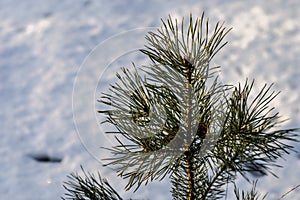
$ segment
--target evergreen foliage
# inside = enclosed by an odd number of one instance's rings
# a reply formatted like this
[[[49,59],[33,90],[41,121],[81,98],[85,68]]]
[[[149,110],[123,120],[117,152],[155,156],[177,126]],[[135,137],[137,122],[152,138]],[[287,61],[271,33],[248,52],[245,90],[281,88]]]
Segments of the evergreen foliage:
[[[90,173],[86,173],[82,167],[81,167],[84,175],[84,179],[76,173],[77,174],[72,174],[68,176],[69,180],[69,181],[65,183],[64,188],[69,192],[64,196],[66,197],[61,199],[65,200],[75,200],[73,199],[82,200],[122,200],[122,199],[118,194],[110,185],[105,178],[103,180],[98,172],[98,177]]]
[[[237,86],[225,85],[218,80],[217,73],[220,67],[210,67],[210,61],[227,42],[221,42],[230,30],[225,28],[222,23],[217,23],[211,31],[203,13],[201,17],[194,20],[191,14],[187,21],[183,19],[181,23],[169,17],[156,32],[149,32],[146,38],[148,44],[140,51],[149,57],[153,64],[139,68],[133,64],[133,71],[122,67],[122,73],[116,75],[120,82],[111,86],[110,93],[104,94],[99,102],[110,107],[106,110],[98,111],[107,117],[107,123],[113,124],[117,131],[107,132],[116,134],[115,138],[119,144],[108,149],[114,155],[106,160],[106,165],[114,166],[119,176],[128,180],[127,190],[131,189],[138,190],[141,185],[156,180],[161,180],[167,176],[171,179],[172,186],[171,191],[173,199],[183,200],[206,199],[222,199],[226,194],[226,185],[234,182],[238,174],[242,175],[246,180],[250,181],[249,172],[272,173],[271,167],[276,166],[276,160],[289,153],[293,148],[289,141],[296,141],[295,129],[279,129],[278,125],[282,122],[279,115],[270,104],[279,93],[272,91],[272,85],[264,85],[258,94],[253,94],[254,81],[247,80]],[[101,180],[97,182],[93,175],[85,173],[85,180],[77,175],[71,175],[71,182],[67,182],[65,186],[69,192],[68,199],[121,199],[108,183]],[[235,194],[237,199],[259,199],[254,183],[252,189],[248,192],[242,192],[235,186]]]

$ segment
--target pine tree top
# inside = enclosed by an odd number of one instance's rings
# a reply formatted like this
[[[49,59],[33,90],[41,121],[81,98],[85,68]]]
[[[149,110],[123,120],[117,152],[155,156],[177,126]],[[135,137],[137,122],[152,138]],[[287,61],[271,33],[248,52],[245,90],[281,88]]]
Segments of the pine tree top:
[[[277,166],[275,161],[290,152],[293,148],[289,141],[297,141],[295,133],[297,129],[280,129],[278,126],[282,121],[279,115],[270,104],[279,94],[272,90],[272,85],[265,84],[258,94],[253,94],[254,81],[247,80],[237,86],[220,83],[216,72],[220,68],[210,65],[211,59],[228,43],[222,41],[230,30],[224,27],[224,23],[217,23],[210,32],[209,22],[203,15],[199,18],[194,19],[191,14],[188,19],[180,22],[170,16],[167,20],[162,20],[162,26],[155,32],[149,32],[146,36],[147,44],[139,51],[146,55],[151,61],[150,65],[137,67],[133,63],[133,70],[123,67],[121,73],[116,74],[119,82],[111,86],[110,92],[103,95],[99,102],[109,107],[98,112],[107,116],[107,122],[115,126],[114,133],[118,145],[106,149],[112,153],[112,157],[105,159],[107,165],[114,166],[119,176],[128,180],[127,190],[131,189],[138,190],[141,185],[156,180],[161,180],[167,176],[171,179],[172,187],[171,192],[174,199],[221,199],[225,194],[225,186],[230,183],[234,183],[237,174],[242,175],[246,180],[250,181],[249,173],[255,171],[263,174],[272,173],[271,166]],[[242,193],[241,199],[258,199],[254,182],[252,191],[246,194]],[[237,199],[240,199],[240,192],[236,187],[235,192]],[[80,186],[76,185],[76,189],[80,190]],[[83,185],[90,184],[88,180]],[[114,193],[109,188],[110,195]]]

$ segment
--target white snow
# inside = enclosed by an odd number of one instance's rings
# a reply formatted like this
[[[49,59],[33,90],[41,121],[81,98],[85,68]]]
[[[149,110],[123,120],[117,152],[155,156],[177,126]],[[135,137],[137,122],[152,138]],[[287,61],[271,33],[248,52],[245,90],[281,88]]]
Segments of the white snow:
[[[66,176],[72,172],[80,171],[80,164],[90,173],[100,171],[119,192],[124,198],[161,199],[172,199],[169,193],[170,187],[168,181],[154,182],[134,193],[123,191],[126,182],[121,179],[109,168],[103,168],[99,160],[108,154],[99,148],[103,143],[107,143],[108,139],[102,135],[103,127],[98,125],[98,114],[94,114],[98,105],[94,103],[113,78],[114,68],[106,69],[108,63],[95,57],[90,65],[82,64],[91,51],[98,45],[106,45],[105,41],[114,41],[109,37],[137,28],[156,27],[160,25],[160,18],[166,18],[169,14],[180,19],[192,12],[194,16],[200,16],[203,10],[212,24],[218,21],[225,21],[225,26],[234,28],[226,39],[230,42],[214,59],[213,64],[222,66],[222,82],[235,84],[248,78],[256,78],[256,88],[261,88],[264,83],[275,83],[274,89],[282,91],[274,103],[282,115],[290,120],[284,124],[284,128],[299,127],[300,117],[300,11],[300,2],[292,0],[257,1],[215,0],[198,3],[192,0],[184,1],[147,1],[143,0],[129,1],[103,0],[99,1],[85,0],[74,1],[70,0],[34,1],[0,0],[0,100],[1,106],[0,121],[0,189],[1,199],[29,200],[42,200],[59,199],[64,193],[62,182],[68,180]],[[278,169],[274,169],[279,179],[270,176],[264,177],[258,183],[259,192],[269,192],[268,199],[275,199],[295,185],[300,184],[300,156],[294,153],[279,162],[285,167]],[[108,48],[100,50],[102,57],[114,60],[112,67],[135,60],[120,60],[121,57],[137,59],[139,64],[143,61],[135,51],[126,57],[125,50],[133,50],[145,41],[138,38],[127,38],[113,44],[116,49]],[[33,154],[43,154],[64,159],[61,163],[40,163],[29,157]],[[300,195],[300,188],[291,193],[286,199],[297,199]],[[98,85],[101,72],[105,72],[101,80],[105,80],[102,85]],[[75,80],[83,84],[77,89]],[[74,110],[72,104],[72,98],[74,98]],[[296,150],[300,148],[298,143]],[[74,114],[76,125],[73,120]]]

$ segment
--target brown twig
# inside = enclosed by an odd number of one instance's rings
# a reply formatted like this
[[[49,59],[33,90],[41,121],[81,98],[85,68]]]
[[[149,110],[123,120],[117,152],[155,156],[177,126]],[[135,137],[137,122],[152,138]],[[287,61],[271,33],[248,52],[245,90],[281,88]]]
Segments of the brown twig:
[[[300,184],[296,186],[285,193],[280,197],[279,198],[278,200],[281,200],[282,199],[291,192],[298,188],[299,186],[300,188]]]

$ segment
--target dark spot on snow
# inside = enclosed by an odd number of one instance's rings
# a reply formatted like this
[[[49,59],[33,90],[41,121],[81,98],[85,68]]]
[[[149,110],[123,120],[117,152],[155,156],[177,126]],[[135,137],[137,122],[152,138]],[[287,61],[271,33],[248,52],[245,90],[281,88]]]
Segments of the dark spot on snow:
[[[83,4],[84,7],[86,7],[90,5],[91,3],[91,1],[90,0],[86,0]]]
[[[51,156],[47,155],[49,154],[44,154],[40,153],[42,154],[32,154],[28,155],[29,157],[38,162],[42,162],[55,163],[59,163],[63,160],[62,159],[61,157]]]
[[[15,32],[18,33],[22,33],[26,30],[25,29],[24,27],[20,27],[16,28]]]
[[[47,18],[52,16],[52,12],[48,11],[50,12],[45,12],[43,15],[44,18]]]
[[[242,76],[243,74],[243,73],[240,67],[236,67],[235,69],[238,75]]]

